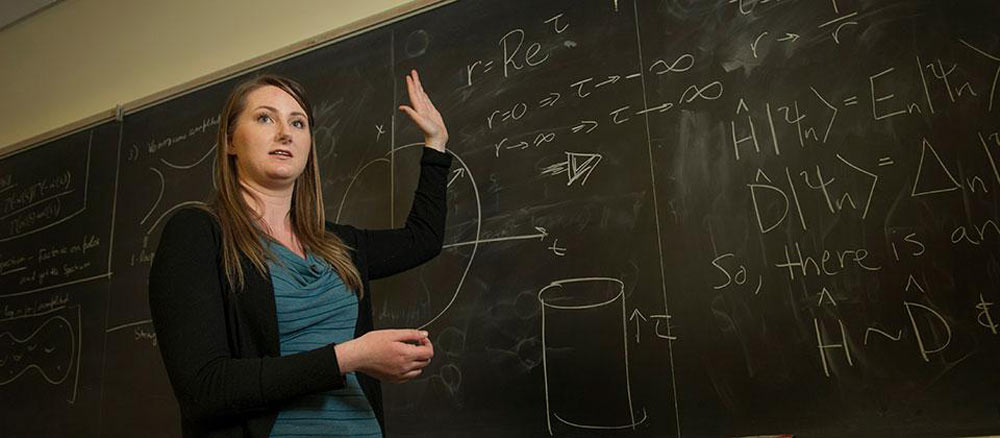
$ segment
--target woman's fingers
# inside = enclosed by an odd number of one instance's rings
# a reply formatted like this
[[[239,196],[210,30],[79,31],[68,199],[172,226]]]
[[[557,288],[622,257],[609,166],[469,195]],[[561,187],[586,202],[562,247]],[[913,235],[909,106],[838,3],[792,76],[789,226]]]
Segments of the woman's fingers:
[[[429,337],[425,338],[421,341],[421,346],[429,350],[429,356],[427,357],[427,361],[429,361],[434,355],[434,348],[432,343]]]
[[[417,370],[412,370],[402,375],[397,381],[397,383],[402,383],[413,379],[417,377],[422,373],[422,369],[415,369]]]
[[[411,75],[418,89],[422,91],[424,89],[423,88],[419,79],[419,75],[417,71],[414,69],[415,70],[411,70]]]
[[[448,134],[443,119],[425,91],[415,68],[405,78],[410,104],[399,106],[400,110],[404,112],[414,121],[424,134],[426,146],[443,152],[448,139]]]
[[[419,346],[414,346],[410,356],[413,363],[424,363],[428,362],[432,359],[434,354],[432,348],[426,345]]]
[[[420,100],[424,111],[430,111],[435,110],[433,105],[430,101],[428,96],[425,91],[419,78],[419,75],[415,69],[412,72],[414,82],[416,86],[418,99]]]
[[[420,375],[425,367],[429,365],[430,357],[425,360],[415,360],[411,362],[408,366],[406,371],[396,377],[400,383],[414,378]]]
[[[423,87],[416,70],[412,70],[411,74],[407,76],[408,81],[412,83],[413,87],[413,93],[410,93],[411,101],[414,105],[414,108],[423,114],[437,113],[437,111]]]
[[[400,110],[406,113],[418,126],[425,134],[427,136],[435,134],[437,128],[422,115],[411,107],[405,105],[401,105]]]
[[[388,329],[371,331],[354,340],[338,345],[343,346],[353,345],[357,347],[347,351],[353,351],[357,350],[363,359],[355,369],[386,382],[401,383],[421,375],[423,369],[428,366],[433,356],[433,347],[426,331],[413,329]],[[338,354],[342,353],[345,349],[341,348]],[[411,107],[407,107],[408,111],[413,111]]]
[[[409,100],[411,104],[413,109],[419,108],[417,97],[418,91],[417,93],[416,85],[411,76],[407,75],[405,78]]]
[[[418,113],[411,107],[407,105],[401,105],[400,104],[399,109],[405,113],[412,119],[416,121],[418,117],[420,117]]]
[[[426,112],[425,101],[422,95],[423,93],[422,89],[418,81],[414,77],[412,72],[405,77],[407,85],[407,89],[411,106],[416,112]]]

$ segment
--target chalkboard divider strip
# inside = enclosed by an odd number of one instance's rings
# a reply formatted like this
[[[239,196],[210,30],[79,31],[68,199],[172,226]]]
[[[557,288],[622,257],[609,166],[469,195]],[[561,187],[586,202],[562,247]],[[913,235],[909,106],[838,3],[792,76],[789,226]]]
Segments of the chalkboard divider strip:
[[[350,23],[265,54],[202,76],[142,98],[97,113],[91,116],[39,134],[5,147],[0,147],[0,159],[4,158],[32,147],[55,140],[141,110],[199,90],[255,69],[262,68],[267,66],[393,23],[459,0],[413,0],[410,2]]]

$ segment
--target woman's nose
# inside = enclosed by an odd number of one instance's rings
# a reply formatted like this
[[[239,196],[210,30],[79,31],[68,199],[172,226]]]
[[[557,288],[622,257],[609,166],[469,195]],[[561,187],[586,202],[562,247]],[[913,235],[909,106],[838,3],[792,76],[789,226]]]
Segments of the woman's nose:
[[[284,144],[290,143],[292,139],[286,127],[280,126],[277,133],[277,137],[276,139],[279,143]]]

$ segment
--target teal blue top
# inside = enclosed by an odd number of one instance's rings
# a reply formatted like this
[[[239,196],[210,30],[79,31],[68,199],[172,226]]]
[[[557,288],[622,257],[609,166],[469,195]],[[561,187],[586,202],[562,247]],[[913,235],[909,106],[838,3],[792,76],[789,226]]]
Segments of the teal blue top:
[[[280,262],[269,262],[276,304],[281,354],[285,356],[322,347],[332,342],[341,343],[353,339],[358,312],[358,297],[346,287],[335,270],[324,261],[310,254],[304,259],[279,243],[269,241],[269,246]],[[290,401],[282,407],[270,434],[270,438],[293,437],[381,437],[380,428],[370,404],[363,392],[354,373],[347,373],[345,387],[341,389],[311,394]]]

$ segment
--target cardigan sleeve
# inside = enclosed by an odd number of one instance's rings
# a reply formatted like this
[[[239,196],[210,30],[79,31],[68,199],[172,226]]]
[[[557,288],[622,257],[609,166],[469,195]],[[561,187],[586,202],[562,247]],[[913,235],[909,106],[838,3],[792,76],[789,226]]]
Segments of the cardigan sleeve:
[[[421,168],[413,203],[403,228],[375,230],[359,229],[343,225],[335,225],[334,230],[341,234],[350,233],[356,237],[348,241],[356,240],[357,250],[365,252],[363,256],[367,263],[369,279],[380,279],[413,268],[431,259],[439,254],[442,248],[447,212],[446,202],[447,176],[452,160],[451,155],[424,146],[420,164]]]
[[[224,294],[229,293],[223,285],[220,265],[221,255],[218,231],[210,214],[200,210],[188,209],[179,211],[166,223],[151,268],[149,280],[149,300],[152,318],[165,367],[183,416],[193,421],[215,420],[257,411],[273,403],[311,392],[343,387],[344,381],[337,364],[333,344],[298,354],[280,357],[234,358],[229,343]]]

